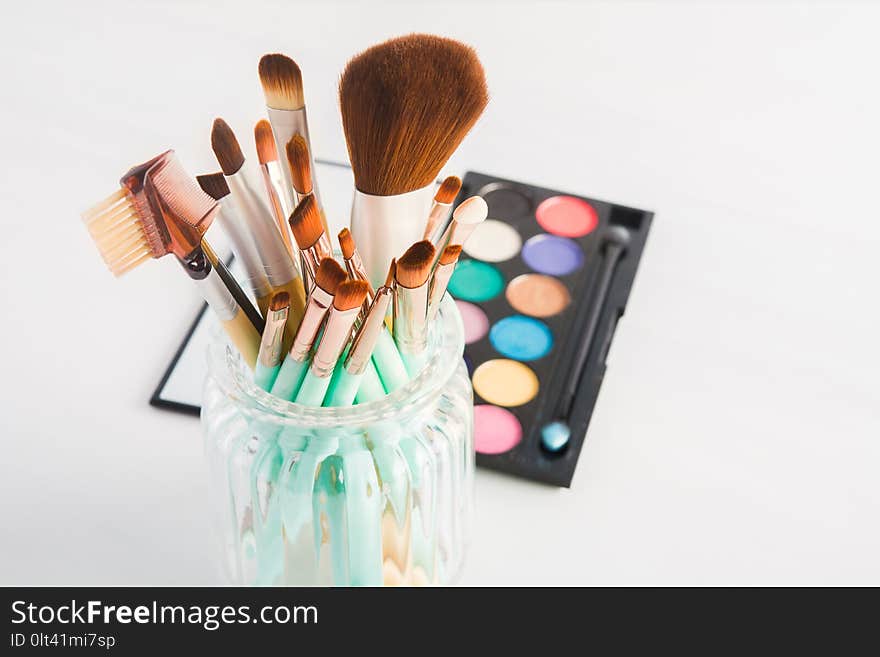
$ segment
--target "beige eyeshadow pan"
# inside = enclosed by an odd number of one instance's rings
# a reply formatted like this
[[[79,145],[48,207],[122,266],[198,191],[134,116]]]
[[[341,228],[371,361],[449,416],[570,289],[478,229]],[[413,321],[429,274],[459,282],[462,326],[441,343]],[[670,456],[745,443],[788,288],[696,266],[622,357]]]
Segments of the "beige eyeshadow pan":
[[[511,306],[520,313],[534,317],[544,318],[556,315],[564,310],[571,302],[570,293],[564,284],[556,278],[541,274],[523,274],[513,279],[507,287],[506,297]]]

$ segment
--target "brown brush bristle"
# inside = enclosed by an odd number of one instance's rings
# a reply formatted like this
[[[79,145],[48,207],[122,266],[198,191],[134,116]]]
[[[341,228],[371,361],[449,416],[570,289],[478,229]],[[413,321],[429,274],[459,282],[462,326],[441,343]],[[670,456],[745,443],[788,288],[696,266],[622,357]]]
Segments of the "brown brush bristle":
[[[290,227],[299,248],[304,251],[314,245],[324,232],[319,209],[313,195],[309,194],[302,199],[294,210],[289,219]]]
[[[268,120],[262,118],[255,126],[254,131],[257,154],[259,163],[264,164],[278,159],[277,150],[271,126]]]
[[[389,40],[366,50],[349,61],[341,77],[339,87],[340,107],[349,154],[357,188],[364,193],[383,196],[400,194],[425,187],[435,180],[440,170],[482,113],[488,101],[488,92],[482,65],[471,47],[453,40],[432,35],[414,34]]]
[[[310,194],[312,191],[312,183],[310,166],[309,151],[305,138],[300,134],[295,134],[286,145],[286,152],[291,175],[291,182],[294,188],[299,195]]]
[[[222,172],[218,172],[210,174],[205,174],[196,176],[196,180],[203,191],[215,200],[219,201],[230,193],[228,185]]]
[[[384,283],[384,287],[391,288],[394,281],[396,269],[396,259],[392,259],[387,276]]]
[[[227,123],[221,118],[216,118],[213,124],[211,135],[212,148],[224,174],[228,176],[235,174],[243,166],[245,159],[235,134]]]
[[[272,296],[269,306],[270,311],[276,312],[290,306],[290,297],[289,293],[285,291],[282,291]]]
[[[424,240],[414,244],[397,260],[395,270],[395,277],[398,284],[407,288],[418,288],[426,282],[430,274],[435,253],[435,248],[429,240]]]
[[[434,199],[437,203],[448,204],[452,203],[460,191],[462,184],[461,179],[456,176],[448,176],[442,183],[434,197]]]
[[[303,92],[302,77],[300,68],[292,59],[282,54],[264,54],[259,63],[259,77],[263,88],[267,106],[274,109],[297,110],[302,108],[305,104]]]
[[[343,311],[349,310],[360,307],[364,302],[369,291],[370,287],[367,282],[359,280],[349,280],[340,284],[337,289],[334,298],[333,305],[336,310]]]
[[[338,235],[338,239],[342,253],[344,259],[348,260],[352,257],[355,251],[355,244],[353,236],[348,228],[343,228]]]
[[[315,274],[315,282],[318,287],[332,295],[336,293],[337,289],[347,278],[347,272],[332,258],[326,257],[321,260]]]
[[[448,265],[457,261],[462,251],[462,245],[450,245],[445,248],[440,257],[439,262],[440,265]]]

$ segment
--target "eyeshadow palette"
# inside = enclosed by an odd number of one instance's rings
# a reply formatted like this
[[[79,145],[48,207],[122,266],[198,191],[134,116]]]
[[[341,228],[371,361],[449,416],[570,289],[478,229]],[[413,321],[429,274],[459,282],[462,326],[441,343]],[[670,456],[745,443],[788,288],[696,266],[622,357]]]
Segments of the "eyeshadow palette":
[[[466,337],[465,359],[473,381],[476,458],[478,465],[566,488],[571,481],[605,371],[605,358],[619,318],[623,313],[653,216],[650,212],[471,172],[466,175],[458,201],[476,194],[483,196],[489,207],[489,218],[478,226],[467,242],[448,288],[462,315]]]

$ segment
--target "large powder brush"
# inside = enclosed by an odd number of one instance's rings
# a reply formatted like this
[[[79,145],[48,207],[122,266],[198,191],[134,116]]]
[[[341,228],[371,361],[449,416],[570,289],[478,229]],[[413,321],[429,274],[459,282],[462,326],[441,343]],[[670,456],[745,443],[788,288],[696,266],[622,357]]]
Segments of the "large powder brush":
[[[400,256],[408,246],[422,237],[434,193],[434,184],[442,168],[482,113],[488,101],[488,92],[482,66],[472,48],[454,40],[425,34],[415,34],[393,39],[372,47],[352,59],[343,72],[339,87],[341,115],[356,187],[350,227],[360,249],[369,278],[374,287],[381,285],[391,259]]]

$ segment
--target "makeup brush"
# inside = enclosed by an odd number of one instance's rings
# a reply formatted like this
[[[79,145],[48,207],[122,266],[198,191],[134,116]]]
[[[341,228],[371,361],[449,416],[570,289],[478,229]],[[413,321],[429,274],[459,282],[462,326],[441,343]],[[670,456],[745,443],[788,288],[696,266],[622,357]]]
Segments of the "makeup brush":
[[[303,274],[309,287],[314,283],[316,270],[322,259],[332,256],[332,249],[329,238],[323,227],[315,198],[311,194],[304,197],[294,210],[290,217],[289,222],[294,238],[300,250]]]
[[[430,286],[428,312],[428,322],[433,321],[436,317],[442,299],[459,258],[462,251],[462,245],[450,245],[445,248],[440,256],[438,263],[434,271]]]
[[[473,49],[454,40],[429,35],[415,34],[390,40],[366,50],[349,61],[340,79],[339,94],[343,126],[356,185],[351,218],[351,231],[357,242],[371,283],[376,287],[380,285],[389,262],[422,236],[437,175],[482,113],[488,101],[488,92],[482,67]]]
[[[479,196],[472,196],[458,205],[453,213],[452,220],[437,243],[438,249],[442,249],[451,244],[456,245],[463,245],[478,225],[488,217],[488,206],[483,198]]]
[[[261,119],[255,126],[254,132],[257,154],[271,212],[287,249],[296,265],[298,253],[294,252],[287,222],[287,217],[294,206],[286,206],[282,196],[284,181],[271,126],[267,120]]]
[[[424,240],[411,246],[396,263],[393,309],[393,324],[394,338],[410,377],[416,377],[424,366],[427,347],[428,326],[427,321],[429,287],[428,283],[435,254],[434,246],[428,241]]]
[[[367,282],[369,286],[367,296],[359,318],[362,322],[365,319],[375,293],[374,288],[369,283],[360,255],[357,250],[355,242],[348,228],[343,228],[338,235],[338,239],[343,257],[345,268],[350,278]]]
[[[286,152],[290,174],[291,182],[296,200],[301,201],[305,196],[314,194],[313,168],[307,141],[301,134],[296,133],[286,145]],[[316,197],[317,208],[325,231],[329,234],[329,230],[325,214],[318,198]]]
[[[314,178],[315,168],[306,112],[301,70],[294,60],[282,54],[265,54],[260,60],[258,69],[267,107],[267,113],[275,139],[278,152],[285,154],[288,142],[298,133],[303,138],[311,177]],[[302,199],[297,197],[289,167],[282,167],[287,186],[285,190],[289,207],[294,207]],[[312,180],[311,193],[315,195],[326,231],[326,222],[316,181]]]
[[[212,258],[204,244],[184,259],[177,257],[179,263],[187,274],[195,283],[207,304],[217,316],[230,340],[249,367],[253,369],[256,363],[260,339],[260,335],[234,297],[212,263]]]
[[[262,334],[265,322],[262,316],[242,289],[238,282],[204,237],[200,244],[230,293],[246,315],[256,330],[258,335]],[[218,217],[228,235],[232,235],[228,227],[229,220],[224,214],[222,199],[229,194],[229,190],[221,171],[215,174],[205,174],[196,177],[197,182],[205,193],[217,201],[220,206]],[[249,268],[246,259],[237,254],[240,259],[251,282],[251,268],[264,283],[264,290],[268,292],[268,284],[257,261],[253,260]],[[249,238],[245,235],[249,247],[253,250]]]
[[[350,406],[357,399],[360,404],[380,398],[387,393],[372,360],[376,358],[374,351],[383,333],[393,350],[402,372],[403,384],[407,379],[406,371],[385,325],[385,319],[394,293],[392,288],[395,264],[393,262],[384,285],[377,290],[366,315],[353,340],[352,345],[343,362],[338,365],[328,392],[325,406]]]
[[[265,327],[260,344],[254,379],[257,386],[264,390],[269,391],[275,381],[281,366],[283,334],[289,311],[289,293],[282,291],[273,295],[270,301]]]
[[[631,239],[631,234],[627,229],[617,225],[610,225],[603,237],[602,259],[594,285],[594,291],[588,296],[590,300],[585,321],[575,321],[574,325],[583,327],[578,348],[567,376],[565,385],[557,401],[554,419],[541,427],[542,445],[551,452],[561,451],[568,443],[571,435],[570,418],[585,366],[591,353],[595,335],[605,304],[617,264],[624,253]]]
[[[441,226],[444,226],[446,218],[453,202],[461,189],[462,183],[461,179],[455,176],[450,176],[445,179],[438,189],[434,197],[434,202],[430,211],[423,236],[423,239],[429,240],[436,245],[436,241],[442,233]]]
[[[396,344],[386,324],[379,332],[372,356],[373,363],[386,393],[391,393],[403,386],[409,381],[409,374]],[[392,260],[384,283],[376,292],[376,296],[383,295],[392,295],[393,303],[394,282],[396,267],[396,260]],[[356,400],[359,404],[368,400],[361,397],[360,391]],[[387,320],[388,310],[386,305],[385,311]]]
[[[295,402],[313,406],[321,406],[338,360],[349,339],[355,320],[368,292],[368,285],[363,281],[352,281],[348,280],[339,285],[333,300],[333,306],[329,313],[322,337],[313,357],[312,362],[296,396]]]
[[[271,390],[272,394],[288,401],[293,400],[300,386],[307,369],[309,357],[317,334],[333,302],[337,289],[346,280],[346,273],[332,257],[322,259],[316,271],[316,283],[310,293],[302,321],[296,331],[293,343],[282,364]]]
[[[82,218],[104,261],[115,276],[120,276],[151,258],[158,258],[171,253],[184,260],[199,247],[202,238],[218,211],[218,204],[201,189],[185,171],[171,150],[129,170],[120,181],[121,188],[82,214]]]
[[[239,211],[239,215],[246,224],[255,246],[272,293],[284,290],[290,295],[290,316],[293,320],[290,324],[294,327],[301,319],[305,304],[305,291],[303,282],[293,263],[290,254],[286,249],[264,203],[248,181],[243,170],[245,159],[234,133],[224,120],[219,118],[214,121],[211,136],[212,146],[231,192],[230,198]],[[265,295],[257,299],[258,306],[265,316],[271,295]],[[292,330],[286,330],[285,335],[285,347],[289,346],[293,336]]]

